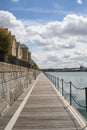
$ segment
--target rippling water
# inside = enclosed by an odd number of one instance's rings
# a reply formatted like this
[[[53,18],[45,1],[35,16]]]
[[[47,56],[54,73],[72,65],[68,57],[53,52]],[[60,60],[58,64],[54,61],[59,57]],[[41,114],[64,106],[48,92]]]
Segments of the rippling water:
[[[85,108],[86,104],[85,93],[85,89],[81,90],[77,89],[75,87],[80,88],[84,88],[87,87],[87,72],[47,72],[54,76],[59,77],[59,79],[65,79],[63,80],[67,82],[70,81],[76,86],[74,87],[72,85],[72,94],[74,98],[73,99],[75,100],[72,101],[74,106],[79,110],[79,111],[86,119],[87,121],[87,113]],[[68,93],[70,93],[70,84],[65,84],[64,82],[64,91]],[[60,88],[61,88],[61,80],[59,84]],[[69,96],[67,96],[67,100],[69,100]],[[61,91],[61,89],[59,90]]]

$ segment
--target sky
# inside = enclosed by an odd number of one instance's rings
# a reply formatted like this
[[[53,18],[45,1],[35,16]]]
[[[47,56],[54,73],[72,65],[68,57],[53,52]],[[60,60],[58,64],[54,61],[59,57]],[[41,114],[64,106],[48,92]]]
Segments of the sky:
[[[36,62],[40,69],[41,68],[74,68],[78,67],[82,65],[87,68],[87,0],[1,0],[0,3],[0,26],[2,26],[9,29],[16,38],[17,41],[28,46],[29,50],[30,51],[32,55],[32,59]]]

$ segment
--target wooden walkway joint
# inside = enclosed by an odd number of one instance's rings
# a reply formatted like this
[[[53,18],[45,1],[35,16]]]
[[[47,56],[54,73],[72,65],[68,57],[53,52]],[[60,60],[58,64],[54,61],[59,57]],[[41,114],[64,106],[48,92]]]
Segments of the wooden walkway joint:
[[[13,122],[11,124],[13,123],[12,127],[9,127],[8,124],[10,124],[11,121],[10,118],[12,119],[12,113],[16,114],[18,113],[14,112],[14,109],[11,109],[5,116],[0,119],[0,130],[82,130],[82,126],[80,126],[80,125],[76,119],[64,104],[60,97],[61,96],[57,94],[55,89],[47,78],[43,73],[41,73],[38,78],[37,80],[31,89],[28,90],[30,91],[25,94],[27,95],[24,99],[20,105],[20,106],[17,104],[22,100],[20,97],[14,106],[13,108],[18,105],[18,106],[20,107],[22,104],[22,107],[18,115],[18,116],[19,117],[15,116],[16,117],[15,122],[13,119]],[[24,105],[23,107],[23,103],[25,101]],[[86,130],[85,128],[84,130]]]

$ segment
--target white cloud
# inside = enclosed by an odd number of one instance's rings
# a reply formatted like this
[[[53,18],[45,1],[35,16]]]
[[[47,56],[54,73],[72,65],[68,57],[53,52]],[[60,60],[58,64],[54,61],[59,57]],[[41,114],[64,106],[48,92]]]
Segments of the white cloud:
[[[7,11],[0,11],[0,26],[6,27],[14,34],[15,34],[16,37],[19,41],[24,42],[26,41],[24,37],[26,36],[26,30],[22,22],[20,21],[22,20],[17,20],[15,16],[11,13],[10,13]]]
[[[12,32],[12,34],[15,34],[18,41],[25,43],[33,48],[34,48],[34,43],[35,45],[35,49],[32,49],[32,57],[38,64],[41,68],[48,67],[52,68],[55,67],[74,67],[78,66],[77,61],[82,63],[83,64],[87,65],[87,42],[87,21],[87,17],[86,17],[79,15],[74,14],[68,15],[61,21],[51,21],[47,23],[43,23],[36,21],[26,20],[28,21],[18,20],[12,13],[5,11],[0,11],[0,25],[6,27],[8,27]],[[36,49],[37,45],[38,47],[38,49]]]
[[[77,0],[78,5],[79,4],[82,4],[83,2],[83,0]]]

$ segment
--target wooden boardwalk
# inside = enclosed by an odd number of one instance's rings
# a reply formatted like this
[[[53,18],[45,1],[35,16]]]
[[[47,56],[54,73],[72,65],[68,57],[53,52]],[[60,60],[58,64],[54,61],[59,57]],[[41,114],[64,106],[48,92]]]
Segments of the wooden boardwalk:
[[[16,116],[17,118],[15,123],[13,123],[12,130],[82,130],[81,126],[79,125],[77,121],[69,111],[68,112],[64,105],[64,104],[56,93],[54,88],[53,87],[47,79],[43,73],[41,73],[37,81],[33,87],[30,93],[29,94],[28,99],[25,104],[18,117]],[[8,126],[7,128],[8,121],[10,126],[10,122],[9,121],[11,117],[12,119],[12,113],[16,112],[15,111],[15,107],[19,106],[20,102],[22,102],[23,98],[23,95],[17,102],[16,100],[16,105],[13,105],[13,109],[12,109],[1,119],[0,120],[0,130],[10,130],[10,129]],[[29,90],[30,92],[30,89]]]

